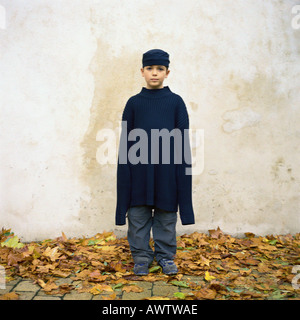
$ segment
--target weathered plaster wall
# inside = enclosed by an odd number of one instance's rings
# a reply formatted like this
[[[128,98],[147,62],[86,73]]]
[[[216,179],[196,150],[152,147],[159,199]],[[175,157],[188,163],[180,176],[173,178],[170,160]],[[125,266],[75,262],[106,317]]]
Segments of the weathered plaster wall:
[[[0,28],[0,102],[1,106],[0,157],[1,198],[0,209],[0,226],[10,227],[25,240],[39,239],[58,236],[62,230],[69,236],[91,235],[104,230],[114,230],[122,236],[126,231],[126,227],[114,227],[116,164],[99,165],[97,153],[103,144],[98,136],[102,129],[113,129],[118,137],[121,113],[128,98],[139,91],[144,84],[140,71],[142,53],[152,48],[162,48],[170,53],[171,73],[165,84],[185,99],[190,116],[191,128],[204,130],[204,171],[193,178],[193,193],[197,225],[183,227],[178,223],[178,232],[204,231],[218,227],[234,235],[249,231],[257,234],[299,232],[300,126],[300,29],[293,29],[291,9],[298,1],[251,0],[241,1],[144,0],[114,1],[110,0],[92,1],[18,1],[0,0],[0,5],[5,8],[5,28]]]

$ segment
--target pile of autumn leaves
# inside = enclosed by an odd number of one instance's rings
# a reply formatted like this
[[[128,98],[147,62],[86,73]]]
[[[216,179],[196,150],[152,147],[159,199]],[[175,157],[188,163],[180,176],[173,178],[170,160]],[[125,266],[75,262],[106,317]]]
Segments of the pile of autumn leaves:
[[[209,230],[208,234],[195,232],[189,235],[184,235],[177,237],[177,255],[175,261],[179,268],[179,274],[171,277],[163,274],[160,267],[153,263],[148,276],[138,277],[132,273],[133,264],[127,240],[118,238],[111,232],[104,232],[91,238],[69,239],[64,235],[54,240],[49,239],[39,242],[34,242],[23,244],[17,236],[9,230],[2,229],[0,233],[0,265],[5,266],[6,281],[12,280],[17,276],[34,280],[48,294],[63,294],[75,289],[79,292],[89,292],[95,295],[105,294],[104,298],[116,300],[119,291],[134,292],[142,292],[143,288],[138,286],[139,281],[165,281],[184,289],[174,295],[173,299],[184,299],[188,300],[203,299],[300,299],[300,290],[291,283],[296,275],[292,272],[294,266],[300,265],[300,234],[257,237],[251,233],[246,233],[244,238],[235,238],[225,234],[219,229]],[[70,285],[70,281],[59,285],[54,282],[59,278],[70,278],[74,281]]]

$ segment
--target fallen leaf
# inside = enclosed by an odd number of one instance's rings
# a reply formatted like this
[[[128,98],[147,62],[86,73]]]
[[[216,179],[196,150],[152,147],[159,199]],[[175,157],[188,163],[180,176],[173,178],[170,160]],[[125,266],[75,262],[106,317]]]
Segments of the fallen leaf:
[[[7,258],[8,264],[9,265],[11,266],[18,265],[19,262],[24,260],[24,258],[22,254],[18,254],[10,253]]]
[[[62,238],[64,242],[67,242],[68,240],[65,234],[64,233],[63,231],[62,233]]]
[[[189,288],[189,286],[186,282],[182,281],[172,280],[174,281],[170,281],[171,284],[175,286],[187,288]]]
[[[40,279],[37,281],[39,285],[43,288],[44,291],[49,292],[53,290],[59,289],[58,288],[58,287],[53,280],[49,280],[46,284],[43,280]]]
[[[128,293],[131,292],[143,292],[144,290],[144,289],[135,285],[130,285],[132,286],[124,286],[122,289],[122,291],[124,291]]]
[[[52,272],[53,275],[59,277],[64,278],[68,278],[66,277],[70,276],[71,273],[69,272],[65,272],[58,270],[56,270]]]
[[[92,281],[98,280],[101,276],[101,274],[99,270],[98,269],[94,271],[89,274],[89,279]]]
[[[113,292],[113,290],[111,286],[104,284],[98,284],[93,287],[93,288],[89,290],[89,292],[95,295],[97,295],[103,292],[104,291]]]
[[[211,237],[211,238],[215,239],[219,239],[223,234],[223,233],[218,226],[217,230],[208,230]]]
[[[198,299],[215,299],[216,295],[217,294],[215,290],[204,288],[198,291],[193,292],[194,296]]]
[[[59,294],[64,294],[68,293],[75,288],[74,287],[74,286],[70,284],[66,283],[59,286]]]
[[[208,282],[214,279],[216,279],[216,277],[210,275],[208,271],[205,272],[205,277],[204,277],[207,282],[208,280]]]
[[[124,283],[117,283],[116,285],[112,286],[113,290],[122,288],[124,285]]]
[[[116,298],[116,293],[113,293],[113,294],[106,296],[102,296],[102,299],[105,300],[115,300]]]
[[[43,256],[49,257],[52,262],[53,260],[53,262],[57,260],[61,254],[62,253],[58,252],[58,247],[56,247],[52,249],[49,247],[47,247],[43,254]]]
[[[186,295],[184,293],[180,292],[175,292],[177,293],[174,293],[173,297],[174,295],[174,297],[182,300],[185,299]]]
[[[113,262],[110,264],[111,268],[113,268],[115,271],[123,273],[127,272],[127,271],[124,267],[121,261],[117,261],[119,262]]]
[[[178,293],[170,298],[183,300],[198,299],[232,299],[236,300],[263,299],[300,299],[300,292],[292,288],[292,281],[296,275],[292,271],[292,267],[300,263],[299,256],[300,234],[256,236],[250,233],[246,233],[245,238],[235,238],[223,233],[218,226],[217,230],[211,230],[208,234],[195,232],[189,235],[177,236],[177,252],[175,260],[179,270],[179,274],[175,276],[168,276],[162,273],[159,266],[151,267],[149,275],[141,277],[133,274],[133,262],[127,238],[118,238],[111,232],[100,233],[91,238],[75,239],[68,239],[64,233],[58,238],[34,242],[23,245],[13,232],[4,229],[0,230],[0,263],[5,267],[6,281],[13,280],[18,276],[26,279],[30,278],[40,285],[44,289],[46,294],[63,294],[75,290],[79,292],[89,292],[95,290],[94,294],[106,292],[114,299],[114,290],[123,291],[140,290],[131,282],[146,281],[150,282],[159,281],[170,283],[176,286],[190,289],[191,293]],[[74,279],[73,286],[65,282],[59,286],[55,283],[57,277]],[[165,299],[165,297],[154,297],[154,299]],[[151,238],[150,246],[155,244]]]
[[[0,295],[0,300],[18,300],[19,298],[19,294],[15,292],[11,292],[9,293],[5,293],[7,294]]]
[[[5,241],[1,243],[1,247],[5,247],[3,246],[10,248],[23,248],[24,246],[24,244],[19,242],[19,238],[16,236],[9,238],[5,240]]]
[[[160,271],[161,270],[161,266],[154,266],[150,268],[149,271],[150,273],[154,273]]]
[[[171,299],[167,297],[157,296],[153,296],[148,298],[142,299],[145,300],[169,300]]]
[[[250,232],[246,232],[245,235],[247,238],[251,238],[255,237],[255,234],[254,234]]]

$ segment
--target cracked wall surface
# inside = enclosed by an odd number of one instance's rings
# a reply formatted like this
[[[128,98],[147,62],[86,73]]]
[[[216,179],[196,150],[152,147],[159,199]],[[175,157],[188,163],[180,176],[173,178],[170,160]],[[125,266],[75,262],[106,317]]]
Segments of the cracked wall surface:
[[[0,5],[6,21],[0,21],[0,78],[1,132],[0,179],[1,183],[0,226],[9,227],[26,241],[59,236],[62,230],[68,236],[92,235],[105,230],[113,230],[119,235],[125,235],[126,227],[115,227],[114,218],[116,199],[116,163],[99,164],[99,156],[105,143],[102,138],[103,132],[114,132],[116,138],[110,141],[116,156],[121,115],[127,99],[140,91],[145,82],[140,73],[142,53],[153,48],[162,48],[170,53],[170,74],[165,83],[172,91],[181,95],[186,103],[190,118],[191,129],[201,133],[199,140],[194,137],[193,157],[199,155],[200,169],[193,179],[193,198],[196,221],[194,226],[177,226],[179,233],[208,230],[218,227],[234,235],[250,232],[258,234],[299,232],[300,132],[299,126],[300,114],[300,30],[292,27],[292,8],[298,1],[211,1],[137,0],[122,2],[112,0],[62,1],[16,1],[0,0]]]

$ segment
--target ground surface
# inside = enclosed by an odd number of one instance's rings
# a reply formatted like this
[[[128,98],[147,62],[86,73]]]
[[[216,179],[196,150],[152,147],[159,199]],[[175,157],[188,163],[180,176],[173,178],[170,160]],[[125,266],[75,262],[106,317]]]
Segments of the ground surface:
[[[167,276],[163,274],[160,267],[153,263],[148,276],[138,277],[132,273],[133,264],[127,240],[118,238],[111,232],[98,234],[91,238],[68,239],[64,233],[58,238],[24,244],[9,230],[2,229],[0,236],[0,299],[41,300],[115,300],[166,299],[189,300],[215,299],[232,300],[280,300],[293,299],[300,300],[300,234],[257,237],[251,233],[246,233],[244,238],[235,238],[225,234],[219,229],[209,230],[208,234],[194,232],[194,233],[177,237],[177,255],[175,261],[179,268],[179,273],[175,276]]]

